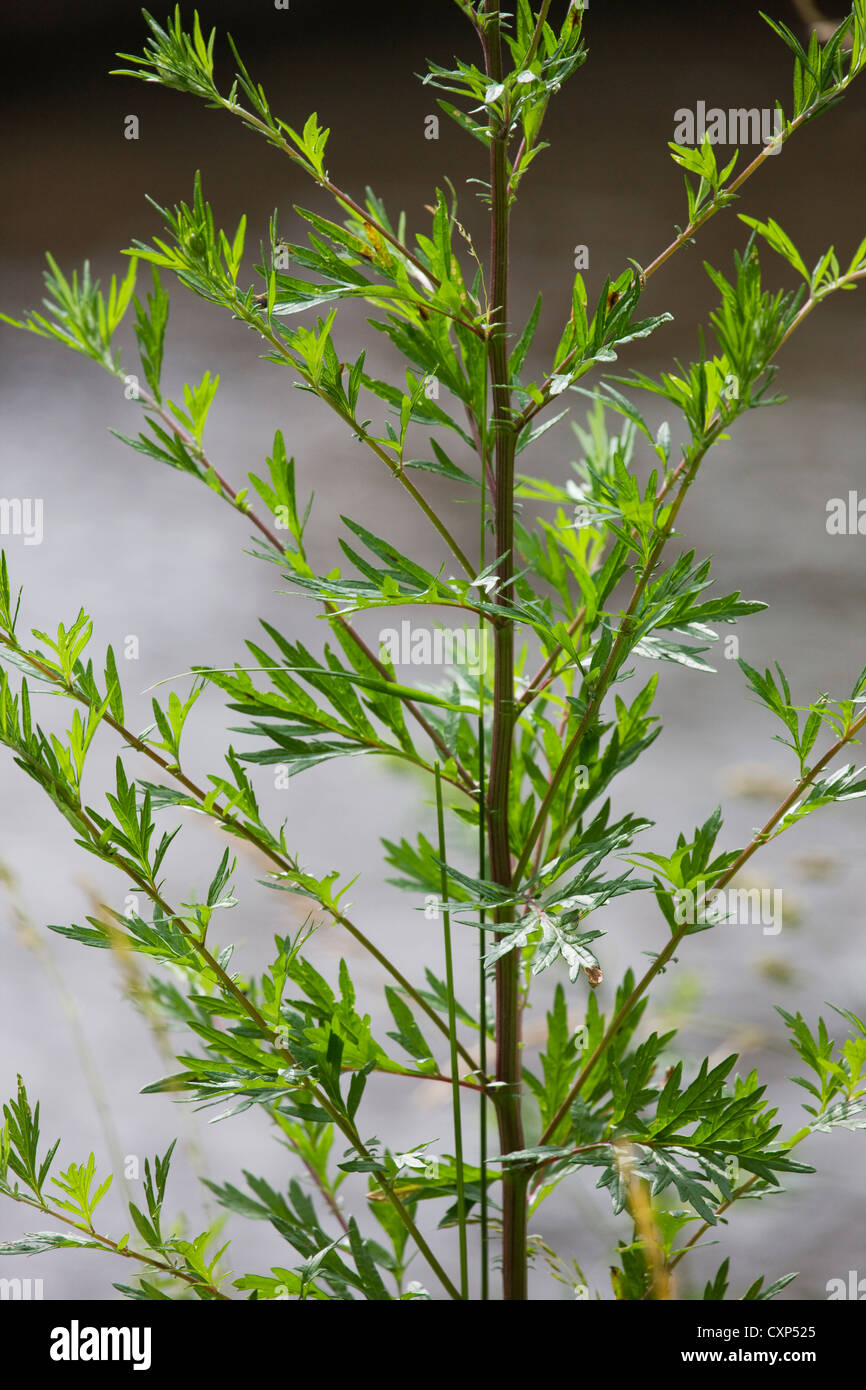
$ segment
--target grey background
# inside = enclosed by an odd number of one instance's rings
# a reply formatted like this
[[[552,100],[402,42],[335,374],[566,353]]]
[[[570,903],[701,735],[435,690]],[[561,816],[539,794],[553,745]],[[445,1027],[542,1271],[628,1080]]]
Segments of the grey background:
[[[24,584],[23,623],[48,630],[84,605],[94,618],[94,653],[137,634],[142,656],[122,669],[133,728],[149,722],[149,686],[196,663],[238,661],[260,615],[315,644],[324,634],[311,608],[283,594],[276,570],[249,557],[245,524],[192,481],[130,453],[105,428],[137,432],[136,409],[93,364],[4,328],[1,335],[2,495],[45,498],[45,543],[5,542],[14,582]],[[298,230],[291,206],[326,207],[278,153],[191,98],[105,76],[114,50],[141,44],[135,5],[51,6],[7,12],[0,307],[13,315],[38,302],[44,249],[70,269],[88,255],[102,277],[123,268],[120,249],[159,230],[145,193],[166,204],[189,198],[196,167],[223,226],[248,212],[252,247],[276,204],[284,229]],[[45,1137],[64,1136],[61,1159],[153,1154],[181,1136],[168,1203],[197,1229],[203,1215],[197,1145],[211,1177],[238,1182],[243,1167],[283,1182],[290,1167],[263,1120],[252,1113],[219,1124],[139,1089],[170,1069],[146,1023],[128,1002],[116,962],[45,931],[45,924],[82,921],[91,891],[120,909],[126,886],[76,849],[67,825],[6,756],[0,763],[0,859],[19,879],[18,904],[36,929],[41,956],[22,940],[11,897],[0,903],[0,1092],[12,1095],[18,1071],[41,1103]],[[540,372],[556,341],[578,242],[590,247],[589,294],[633,257],[648,264],[685,216],[681,180],[665,149],[680,105],[762,106],[789,99],[790,62],[750,6],[665,8],[664,16],[615,3],[590,6],[590,60],[550,110],[547,152],[536,161],[514,221],[515,322],[542,289],[546,306],[533,360]],[[820,690],[845,694],[866,659],[862,537],[827,536],[826,499],[863,487],[864,299],[855,294],[834,297],[785,348],[779,384],[790,402],[743,419],[707,464],[682,516],[683,544],[713,556],[718,593],[737,588],[771,607],[739,628],[742,655],[756,665],[779,659],[804,702]],[[201,4],[202,22],[231,27],[277,111],[296,124],[315,108],[333,130],[328,167],[357,196],[366,183],[423,229],[432,190],[448,174],[461,196],[461,216],[483,245],[481,211],[465,178],[483,174],[473,145],[443,120],[438,143],[422,137],[433,96],[412,75],[473,45],[444,0],[414,6],[393,24],[385,8],[297,4],[286,14],[266,4]],[[680,1046],[692,1061],[740,1050],[745,1070],[758,1066],[787,1125],[797,1124],[801,1094],[786,1080],[795,1061],[773,1002],[814,1019],[826,999],[864,1014],[864,809],[859,802],[812,818],[754,860],[754,875],[784,892],[786,925],[778,937],[727,927],[693,940],[651,998],[651,1026],[681,1023]],[[253,337],[179,289],[174,290],[165,378],[177,390],[209,368],[223,377],[207,435],[212,458],[237,487],[261,465],[279,425],[297,461],[301,491],[316,490],[309,548],[323,572],[337,562],[338,512],[356,517],[432,566],[441,559],[435,538],[391,483],[324,412],[259,357]],[[725,844],[742,844],[783,795],[794,770],[733,662],[719,660],[715,678],[663,666],[657,707],[665,733],[618,787],[617,802],[657,821],[638,847],[662,850],[722,802]],[[415,977],[440,950],[438,930],[382,878],[378,839],[432,827],[427,788],[394,768],[366,759],[324,766],[274,793],[266,773],[257,780],[274,819],[288,817],[290,843],[311,868],[363,874],[351,893],[353,917]],[[802,1271],[783,1297],[823,1299],[827,1280],[865,1269],[862,1135],[839,1133],[810,1140],[800,1153],[821,1175],[792,1181],[788,1196],[737,1211],[718,1247],[698,1253],[680,1288],[687,1295],[730,1253],[734,1297],[758,1275]],[[844,262],[865,233],[863,85],[832,114],[808,128],[746,188],[739,210],[780,220],[812,263],[832,240]],[[725,267],[746,234],[728,211],[648,286],[645,313],[671,309],[676,319],[621,363],[654,372],[695,350],[695,328],[716,302],[701,260]],[[565,1258],[578,1257],[593,1289],[610,1298],[609,1248],[626,1229],[588,1179],[565,1185],[530,1226]],[[448,1090],[434,1084],[386,1077],[370,1082],[365,1128],[395,1144],[449,1149]],[[238,908],[215,926],[243,971],[263,966],[274,934],[302,921],[301,905],[255,886],[262,867],[238,850]],[[2,1276],[43,1277],[46,1297],[108,1298],[132,1268],[89,1251],[4,1261]],[[662,921],[640,894],[605,911],[600,1004],[609,1008],[617,979],[663,940]],[[191,820],[169,859],[168,896],[176,902],[207,882],[223,850],[220,835]],[[318,966],[333,975],[341,953],[350,959],[381,1037],[386,1027],[376,970],[335,927],[323,925],[310,949]],[[187,730],[186,759],[198,780],[219,767],[227,717],[216,695],[204,696]],[[272,1230],[230,1218],[234,1274],[294,1259]],[[366,344],[377,371],[394,371],[394,360],[357,312],[342,310],[338,340],[347,358]],[[531,469],[564,479],[577,444],[564,423],[541,443]],[[474,518],[435,479],[423,480],[466,546],[475,544]],[[87,772],[92,802],[111,778],[116,746],[101,736]],[[72,998],[110,1120],[106,1126],[63,1005]],[[47,1223],[6,1202],[0,1212],[0,1239]],[[544,979],[526,1026],[528,1046],[539,1044],[552,980]],[[461,995],[472,997],[475,942],[457,938]],[[127,1227],[114,1193],[101,1208],[101,1227],[118,1236]],[[534,1297],[568,1298],[538,1263]],[[576,1024],[586,1003],[583,983],[567,991]],[[64,712],[39,695],[39,714],[51,726]],[[785,266],[766,255],[767,279],[787,283]],[[140,116],[141,139],[123,140],[127,114]],[[452,1238],[434,1238],[453,1263]],[[63,984],[52,985],[46,950]]]

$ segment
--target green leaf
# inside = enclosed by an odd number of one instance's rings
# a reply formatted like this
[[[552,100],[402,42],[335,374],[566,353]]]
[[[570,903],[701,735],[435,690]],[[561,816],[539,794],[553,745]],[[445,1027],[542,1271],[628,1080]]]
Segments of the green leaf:
[[[438,1069],[431,1049],[422,1034],[410,1009],[401,996],[392,986],[386,986],[385,991],[388,1004],[397,1026],[397,1031],[388,1033],[388,1037],[399,1043],[415,1060],[420,1070],[434,1074]]]

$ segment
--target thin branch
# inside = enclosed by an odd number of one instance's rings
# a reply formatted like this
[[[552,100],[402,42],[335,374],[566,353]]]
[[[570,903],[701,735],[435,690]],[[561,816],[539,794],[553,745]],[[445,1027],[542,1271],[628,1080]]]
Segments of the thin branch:
[[[391,473],[410,495],[444,541],[468,576],[474,577],[474,571],[467,557],[436,512],[406,475],[402,464],[394,461],[387,453],[363,428],[353,416],[319,390],[316,384],[295,357],[286,343],[259,314],[250,313],[241,299],[236,298],[233,307],[238,317],[253,327],[296,369],[319,398],[324,401],[355,434],[364,443],[385,463]]]
[[[204,943],[166,901],[152,882],[118,854],[102,844],[99,831],[79,804],[78,812],[82,823],[104,862],[110,863],[137,885],[182,934],[212,973],[223,991],[231,996],[261,1034],[292,1067],[297,1067],[297,1060],[266,1021],[255,1004],[218,962]],[[376,1167],[371,1175],[397,1213],[400,1220],[450,1297],[459,1300],[460,1294],[439,1262],[386,1177]],[[343,1133],[362,1160],[373,1162],[373,1157],[351,1120],[339,1110],[321,1088],[304,1076],[297,1084],[307,1090],[331,1121]]]
[[[515,870],[514,879],[518,880],[527,867],[537,838],[542,834],[544,825],[554,800],[586,733],[597,717],[604,698],[618,669],[621,654],[632,629],[634,617],[654,570],[672,533],[679,510],[705,456],[728,423],[717,415],[709,428],[701,446],[693,456],[686,455],[661,488],[656,501],[662,500],[674,483],[679,482],[680,486],[648,560],[642,569],[607,661],[576,731],[564,752],[547,793],[542,801]],[[831,294],[849,284],[866,278],[865,270],[843,275],[812,293],[793,318],[768,359],[766,367],[814,308]]]
[[[448,1026],[398,969],[352,921],[336,907],[320,901],[320,906],[381,964],[396,982],[447,1038]],[[117,733],[131,749],[143,755],[176,781],[205,808],[209,795],[176,765],[168,763],[159,753],[106,711],[102,720]],[[231,833],[249,842],[270,860],[286,876],[297,877],[299,865],[289,857],[280,853],[254,828],[240,821],[215,801],[207,813]],[[0,642],[13,650],[66,694],[91,709],[92,705],[85,693],[72,686],[67,686],[60,676],[31,653],[27,652],[7,636],[0,633]],[[476,1070],[476,1062],[464,1047],[457,1044],[461,1055],[472,1071]]]
[[[429,267],[425,264],[380,221],[335,184],[327,175],[320,177],[312,171],[303,156],[288,143],[278,129],[270,126],[236,101],[232,102],[220,97],[220,103],[224,109],[237,116],[247,125],[260,131],[298,166],[306,172],[346,210],[353,214],[380,237],[386,241],[410,264],[426,284],[435,290],[441,288],[441,283]],[[479,338],[486,338],[486,333],[477,324],[456,314],[444,314]],[[440,313],[446,312],[425,301],[425,308]]]
[[[536,55],[551,4],[551,0],[543,0],[538,15],[532,40],[524,62],[524,67],[529,68]]]
[[[743,171],[720,191],[717,196],[641,273],[641,287],[645,287],[647,280],[679,250],[693,239],[694,235],[720,210],[720,201],[733,196],[763,163],[787,142],[793,133],[850,84],[850,74],[827,96],[823,96],[788,124],[787,128],[770,140]],[[550,389],[556,376],[561,375],[574,365],[582,350],[576,347],[563,360],[558,367],[541,385],[540,390],[545,399],[541,405],[533,401],[514,417],[513,428],[517,434],[550,403]]]
[[[139,386],[138,395],[145,408],[157,414],[183,445],[201,464],[212,472],[230,505],[253,523],[279,555],[286,555],[285,547],[276,534],[258,516],[253,509],[237,499],[237,493],[213,465],[196,439],[185,431],[161,405]],[[464,783],[463,789],[470,795],[473,784],[471,777],[439,734],[413,702],[404,700],[404,705],[446,760],[453,760]],[[351,624],[337,612],[335,605],[326,600],[322,600],[324,606],[377,671],[381,678],[393,683],[395,679]]]
[[[50,1207],[25,1196],[19,1192],[10,1191],[2,1194],[17,1202],[37,1210],[43,1214],[61,1222],[82,1234],[90,1236],[101,1244],[105,1253],[110,1253],[139,1261],[182,1280],[192,1286],[205,1289],[216,1299],[223,1301],[233,1301],[216,1286],[208,1283],[199,1277],[180,1270],[168,1262],[162,1261],[126,1246],[122,1248],[109,1237],[99,1234],[91,1227],[84,1226]]]
[[[687,921],[670,938],[666,946],[655,959],[620,1008],[556,1114],[549,1123],[539,1141],[540,1145],[548,1143],[582,1089],[592,1071],[618,1031],[654,979],[672,957],[678,946],[692,929]],[[758,849],[768,841],[778,823],[830,762],[856,735],[866,724],[865,711],[830,748],[806,775],[798,781],[794,788],[734,861],[706,890],[701,900],[705,902],[729,883]]]
[[[634,616],[673,527],[680,506],[711,441],[709,437],[703,448],[696,453],[676,499],[671,508],[665,525],[660,531],[650,556],[643,568],[628,605],[606,663],[576,730],[565,750],[553,776],[547,793],[541,803],[514,872],[514,881],[519,880],[529,864],[536,842],[543,832],[545,823],[554,801],[588,730],[598,717],[601,705],[617,671],[624,648],[634,626]],[[714,433],[720,432],[721,425],[719,421]]]
[[[346,1236],[350,1233],[349,1225],[341,1209],[334,1193],[318,1172],[312,1163],[303,1154],[291,1135],[282,1130],[283,1137],[290,1148],[301,1161]]]

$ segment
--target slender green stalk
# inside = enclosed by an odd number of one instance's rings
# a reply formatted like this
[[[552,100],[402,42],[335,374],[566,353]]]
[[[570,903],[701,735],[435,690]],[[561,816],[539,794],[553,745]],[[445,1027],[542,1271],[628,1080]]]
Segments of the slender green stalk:
[[[551,5],[551,0],[543,0],[539,10],[532,41],[525,60],[525,67],[529,68],[535,57],[537,51]]]
[[[435,778],[443,924],[450,1045],[457,1201],[457,1213],[459,1240],[461,1297],[468,1300],[468,1257],[460,1085],[458,1075],[457,1032],[450,912],[448,905],[447,849],[446,845],[442,788],[438,762],[435,769]]]
[[[495,440],[495,527],[499,602],[509,604],[514,572],[514,469],[516,440],[511,421],[511,390],[508,360],[509,219],[508,120],[492,120],[490,147],[491,229],[491,302],[493,319],[489,339],[489,358]],[[506,889],[512,884],[509,808],[513,736],[517,713],[514,697],[514,623],[506,616],[494,623],[494,705],[488,805],[491,879]],[[520,1050],[519,957],[511,951],[496,963],[497,1110],[500,1142],[503,1153],[524,1147],[520,1091],[521,1079]],[[503,1175],[503,1295],[506,1301],[527,1299],[526,1197],[524,1175],[508,1169]],[[500,10],[489,4],[483,42],[486,72],[492,83],[501,83],[504,74]]]
[[[479,1104],[480,1189],[481,1299],[486,1302],[489,1298],[489,1207],[487,1189],[488,1124],[486,1082],[487,1074],[487,985],[485,959],[487,946],[486,913],[483,907],[479,913],[478,977],[479,993],[478,1002],[480,1027],[479,1066],[483,1083]],[[483,815],[479,822],[479,878],[486,879],[486,841]],[[482,715],[479,727],[479,749],[480,789],[483,799],[484,793],[484,778],[485,742],[482,705]]]
[[[488,1117],[486,1093],[483,1089],[479,1102],[480,1187],[480,1225],[481,1301],[489,1301],[489,1208],[487,1191]],[[485,880],[487,873],[486,823],[483,811],[487,794],[485,709],[486,699],[486,669],[483,668],[479,679],[478,763],[479,824],[478,829],[478,871],[480,880]],[[479,911],[478,970],[478,1002],[480,1037],[479,1044],[479,1068],[485,1087],[487,1075],[487,982],[485,960],[487,948],[486,913],[483,907]],[[487,482],[486,431],[482,426],[481,448],[480,571],[485,567],[486,543]]]

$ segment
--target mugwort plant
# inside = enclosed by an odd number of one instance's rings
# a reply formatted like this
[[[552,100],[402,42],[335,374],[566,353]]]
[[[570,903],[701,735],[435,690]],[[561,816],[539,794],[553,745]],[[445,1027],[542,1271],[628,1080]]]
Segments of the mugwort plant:
[[[737,593],[713,594],[709,561],[679,546],[677,524],[709,456],[750,410],[773,405],[778,355],[825,300],[866,280],[866,239],[844,259],[831,246],[811,268],[775,219],[740,215],[741,240],[727,269],[705,266],[719,301],[690,361],[647,376],[637,354],[671,315],[641,316],[644,289],[806,124],[839,102],[866,64],[866,0],[833,31],[803,43],[785,23],[766,20],[793,56],[793,91],[742,160],[719,163],[712,131],[669,142],[685,180],[686,222],[650,264],[628,263],[592,302],[578,268],[555,352],[541,375],[527,370],[542,304],[521,325],[511,318],[510,219],[527,180],[542,176],[546,111],[587,59],[582,4],[458,0],[476,56],[426,70],[441,111],[476,145],[490,244],[474,245],[450,185],[431,194],[429,222],[418,232],[369,190],[361,203],[333,181],[326,130],[314,113],[297,129],[274,112],[230,40],[236,75],[227,90],[215,80],[215,37],[176,11],[163,25],[145,12],[146,42],[118,73],[194,96],[257,134],[332,201],[333,218],[300,208],[291,234],[269,220],[254,269],[246,264],[246,219],[232,232],[217,226],[198,176],[189,202],[161,209],[162,235],[127,249],[128,271],[107,288],[48,257],[43,308],[3,322],[87,356],[122,383],[141,428],[121,439],[138,454],[187,473],[254,527],[259,555],[322,614],[332,640],[317,653],[269,622],[231,669],[194,665],[190,694],[154,698],[151,728],[130,729],[114,651],[95,656],[89,616],[27,633],[5,555],[0,568],[0,740],[68,822],[78,846],[115,870],[139,906],[51,928],[87,946],[146,957],[152,1008],[189,1038],[175,1072],[147,1089],[242,1112],[258,1106],[291,1154],[281,1188],[254,1173],[208,1185],[222,1209],[270,1224],[287,1245],[285,1262],[265,1272],[230,1273],[214,1227],[182,1240],[163,1212],[172,1150],[145,1163],[142,1205],[129,1204],[130,1232],[103,1234],[96,1211],[110,1184],[90,1158],[59,1170],[23,1083],[3,1111],[0,1192],[60,1226],[5,1244],[4,1254],[77,1246],[114,1253],[138,1273],[119,1289],[132,1299],[527,1300],[531,1217],[563,1182],[606,1188],[621,1226],[611,1282],[617,1300],[689,1297],[681,1266],[708,1231],[810,1167],[794,1151],[817,1131],[866,1127],[866,1024],[840,1002],[837,1041],[825,1023],[780,1011],[804,1070],[805,1119],[787,1133],[756,1072],[741,1073],[736,1055],[695,1065],[678,1056],[675,1034],[641,1026],[653,985],[688,954],[690,935],[726,932],[726,889],[760,849],[824,807],[866,795],[866,774],[850,760],[866,723],[866,669],[851,671],[850,693],[797,703],[782,670],[741,665],[746,692],[767,707],[793,760],[793,789],[746,844],[724,844],[720,809],[670,845],[654,845],[650,820],[612,812],[613,784],[659,736],[653,706],[660,670],[712,671],[704,656],[720,632],[766,606]],[[334,414],[432,528],[442,557],[431,570],[359,522],[342,516],[341,552],[323,573],[308,551],[298,466],[280,429],[265,465],[236,490],[204,437],[219,378],[169,386],[162,372],[171,280],[259,336],[267,360]],[[438,811],[435,838],[383,838],[385,867],[407,894],[407,928],[437,920],[437,956],[404,972],[377,943],[376,926],[355,921],[341,876],[299,862],[289,825],[268,825],[256,794],[258,770],[278,765],[292,778],[344,755],[378,756],[411,770]],[[194,902],[179,901],[171,886],[183,813],[194,811],[267,860],[269,886],[301,897],[310,913],[298,934],[278,937],[255,977],[234,972],[222,925],[235,903],[229,847]],[[444,1153],[422,1132],[408,1153],[372,1135],[365,1089],[372,1074],[437,1079],[450,1087],[454,1131]],[[328,980],[310,962],[305,943],[325,923],[373,957],[394,1028],[381,1040],[359,1007],[347,962]],[[658,914],[655,950],[620,980],[603,1010],[604,932],[618,897],[638,892]],[[222,693],[244,740],[214,773],[191,767],[182,744],[199,695],[208,686]],[[405,366],[383,381],[340,351],[340,304],[359,299]],[[532,472],[533,445],[570,404],[584,409],[574,478],[562,486]],[[430,610],[448,609],[451,634],[475,634],[440,680],[406,653]],[[477,543],[466,551],[424,491],[431,472],[477,508]],[[537,975],[558,972],[540,1056],[522,1045],[522,1017]],[[97,735],[118,744],[115,785],[83,791],[88,755]],[[452,945],[457,933],[478,947],[477,997],[455,998]],[[73,707],[63,738],[34,721],[33,690],[50,690]],[[609,1296],[548,1250],[550,1271],[580,1298]],[[141,367],[129,375],[114,340],[125,319],[135,331]],[[758,1277],[737,1297],[767,1300],[795,1276]],[[357,631],[357,616],[374,610],[386,639],[374,650]],[[774,287],[774,254],[797,274],[797,290]],[[640,408],[645,396],[671,418],[652,430]],[[728,1258],[702,1296],[727,1297]],[[460,853],[472,835],[471,872]]]

